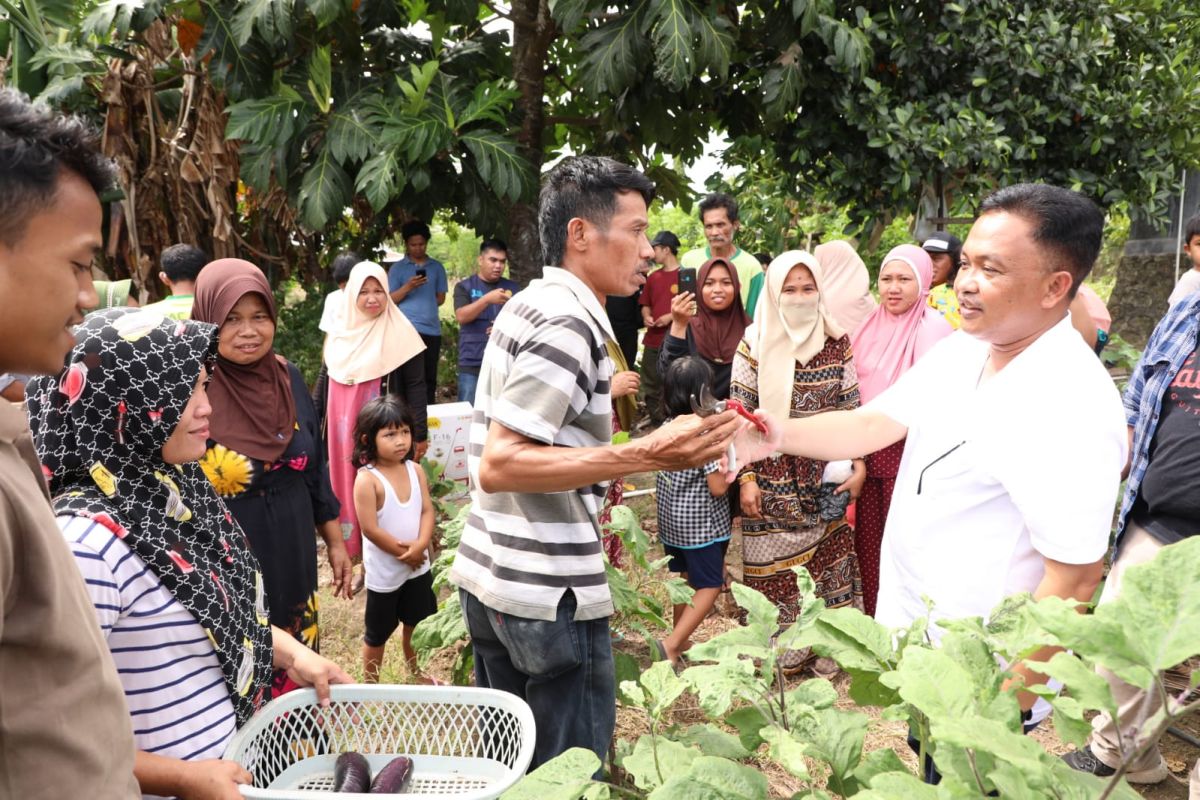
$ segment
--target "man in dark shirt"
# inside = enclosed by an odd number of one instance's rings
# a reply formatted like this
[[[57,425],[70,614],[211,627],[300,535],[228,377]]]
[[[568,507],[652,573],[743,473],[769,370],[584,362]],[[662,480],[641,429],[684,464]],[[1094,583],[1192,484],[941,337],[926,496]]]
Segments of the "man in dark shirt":
[[[507,262],[507,244],[500,239],[485,239],[481,244],[477,265],[478,273],[458,283],[454,290],[454,305],[456,318],[460,326],[458,349],[458,400],[473,403],[484,350],[491,332],[493,322],[507,301],[519,288],[518,283],[503,277]]]
[[[1162,547],[1200,533],[1200,493],[1196,493],[1200,472],[1200,294],[1194,294],[1173,306],[1155,329],[1132,376],[1123,399],[1132,442],[1129,475],[1118,521],[1117,550],[1099,603],[1111,602],[1119,595],[1126,570],[1153,559]],[[1095,718],[1088,746],[1063,757],[1071,767],[1103,777],[1111,776],[1146,740],[1139,723],[1156,713],[1162,705],[1158,695],[1131,686],[1101,667],[1097,670],[1110,684],[1118,712],[1115,720],[1103,712]],[[1158,783],[1167,777],[1168,769],[1156,746],[1128,765],[1125,777],[1131,783]],[[1189,776],[1191,798],[1200,797],[1200,765],[1195,765]]]

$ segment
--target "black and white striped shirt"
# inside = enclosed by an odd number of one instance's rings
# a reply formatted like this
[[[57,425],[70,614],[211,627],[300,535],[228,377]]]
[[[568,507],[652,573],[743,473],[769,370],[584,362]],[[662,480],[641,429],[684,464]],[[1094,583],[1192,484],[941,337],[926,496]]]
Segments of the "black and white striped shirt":
[[[496,321],[483,357],[470,433],[469,463],[472,507],[451,573],[451,580],[494,610],[527,618],[553,620],[562,595],[571,588],[578,603],[575,619],[581,621],[611,616],[614,609],[605,576],[597,517],[608,486],[602,483],[556,493],[482,492],[478,483],[480,461],[490,424],[496,423],[542,444],[570,447],[610,445],[612,429],[611,379],[614,370],[604,342],[613,336],[609,321],[595,294],[577,277],[561,268],[545,267],[543,277],[509,301]]]

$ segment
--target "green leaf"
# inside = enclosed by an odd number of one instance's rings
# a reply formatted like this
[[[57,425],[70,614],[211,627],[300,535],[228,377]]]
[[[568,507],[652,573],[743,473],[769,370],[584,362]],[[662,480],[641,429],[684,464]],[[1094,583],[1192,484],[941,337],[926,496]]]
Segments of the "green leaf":
[[[779,608],[762,593],[739,582],[735,582],[730,585],[736,604],[747,612],[746,628],[767,632],[770,636],[778,627]]]
[[[509,139],[495,132],[483,130],[474,130],[461,134],[460,141],[472,155],[482,178],[498,196],[516,202],[524,192],[528,171],[528,163],[517,154],[515,144]]]
[[[335,112],[330,115],[328,128],[326,134],[328,144],[335,158],[341,163],[362,161],[370,156],[377,141],[376,132],[369,123],[367,114],[361,109],[352,106]]]
[[[764,742],[759,732],[770,723],[767,717],[759,710],[751,706],[746,706],[723,716],[723,721],[739,730],[739,740],[744,748],[751,752],[755,751]]]
[[[823,708],[811,714],[800,714],[793,727],[794,732],[809,742],[809,752],[828,763],[832,773],[829,779],[829,787],[840,794],[847,795],[853,793],[846,790],[846,785],[860,762],[863,744],[868,724],[868,717],[862,713],[829,708]]]
[[[678,90],[692,77],[694,60],[691,17],[692,11],[686,0],[651,0],[650,13],[656,24],[652,29],[652,39],[656,52],[655,76],[671,89]]]
[[[664,737],[647,734],[640,737],[634,747],[634,751],[622,760],[621,767],[631,774],[637,787],[644,790],[652,790],[662,785],[674,776],[687,773],[693,762],[702,756],[699,750]]]
[[[693,25],[699,38],[699,42],[696,52],[697,61],[722,81],[727,80],[734,43],[734,39],[731,30],[732,26],[724,16],[700,13],[693,16]]]
[[[683,672],[682,678],[697,695],[701,706],[710,718],[718,719],[723,717],[737,698],[757,696],[762,682],[755,676],[754,666],[750,661],[741,659],[727,659],[716,665],[703,665],[690,667]]]
[[[348,175],[333,157],[328,147],[322,147],[316,159],[304,174],[298,199],[299,209],[305,224],[312,230],[320,230],[333,219],[341,216],[352,195],[352,185]]]
[[[261,144],[285,142],[293,138],[300,122],[297,113],[304,104],[294,91],[287,90],[266,98],[245,100],[231,105],[226,109],[229,116],[225,133],[227,138],[244,140]]]
[[[654,719],[661,719],[680,695],[689,687],[676,673],[669,661],[659,661],[652,664],[642,675],[639,681],[646,692],[647,697],[650,702],[647,710]]]
[[[552,16],[562,34],[567,35],[573,33],[587,10],[589,5],[588,0],[550,0],[549,7]]]
[[[877,776],[892,772],[907,772],[907,768],[895,751],[889,748],[882,748],[866,753],[854,771],[854,778],[863,786],[870,785]]]
[[[892,645],[890,633],[885,627],[856,609],[850,608],[840,608],[824,611],[799,639],[797,646],[810,646],[818,653],[833,659],[845,669],[879,673],[890,670],[896,658]]]
[[[779,65],[774,65],[768,69],[762,83],[762,95],[765,102],[767,112],[771,119],[777,120],[798,110],[801,93],[805,83],[798,62]]]
[[[511,89],[503,88],[499,82],[483,82],[474,88],[471,99],[458,116],[457,124],[460,129],[477,122],[489,121],[501,126],[508,125],[508,115],[512,108],[513,102],[519,97],[519,93]]]
[[[855,800],[939,800],[938,786],[926,784],[918,777],[906,770],[882,773],[874,777],[870,783],[871,789],[854,794]]]
[[[649,800],[761,800],[767,796],[768,786],[766,777],[757,770],[725,759],[707,756],[702,756],[693,760],[690,771],[673,777],[649,795]]]
[[[270,87],[273,71],[269,56],[255,39],[239,45],[233,26],[233,11],[223,3],[205,3],[205,26],[193,56],[198,60],[209,54],[213,55],[208,69],[215,85],[228,91],[231,99],[236,101],[248,96],[261,96]]]
[[[591,776],[600,768],[601,762],[592,751],[582,748],[572,748],[537,768],[501,796],[501,800],[579,800],[592,784]]]
[[[931,718],[956,718],[975,711],[975,687],[968,671],[956,663],[945,652],[909,645],[903,652],[899,667],[895,672],[889,673],[886,681],[896,688],[903,699]]]
[[[458,592],[450,592],[434,614],[420,621],[413,630],[412,639],[414,647],[420,655],[420,660],[423,667],[431,656],[468,638],[468,632],[463,619]]]
[[[831,707],[838,701],[838,693],[830,681],[824,679],[812,678],[804,681],[785,693],[786,702],[789,708],[794,705],[807,706],[817,710]]]
[[[673,605],[684,604],[690,605],[696,591],[683,579],[676,577],[672,577],[665,580],[663,584],[666,591],[669,603]]]
[[[309,72],[308,88],[318,108],[324,113],[328,113],[332,104],[331,49],[329,45],[313,49],[309,62]]]
[[[364,195],[375,211],[381,211],[399,191],[404,184],[404,175],[393,148],[386,148],[367,160],[359,170],[355,184],[355,189]]]
[[[1082,662],[1079,658],[1068,652],[1058,652],[1047,662],[1026,662],[1034,671],[1048,675],[1064,684],[1072,697],[1081,704],[1083,708],[1108,712],[1114,719],[1117,715],[1116,706],[1109,683],[1092,668]]]
[[[635,686],[642,670],[640,663],[632,656],[627,653],[614,649],[613,653],[614,663],[614,679],[618,688],[618,697],[624,704],[640,706],[644,704],[644,696],[639,700],[632,697],[623,696],[621,689],[627,682]]]
[[[449,146],[450,142],[450,131],[443,120],[435,116],[414,116],[406,114],[386,118],[380,137],[381,145],[397,148],[404,162],[410,165],[424,164],[433,158],[435,154]]]
[[[256,27],[263,39],[273,46],[285,43],[292,36],[294,13],[294,0],[240,0],[232,18],[232,26],[234,39],[240,47],[250,42]]]
[[[1082,654],[1107,667],[1127,682],[1144,688],[1151,684],[1158,669],[1152,669],[1150,653],[1140,648],[1138,643],[1139,635],[1126,630],[1120,618],[1115,618],[1111,610],[1118,606],[1116,602],[1098,606],[1094,614],[1084,615],[1077,613],[1076,603],[1055,597],[1047,597],[1029,607],[1029,614],[1045,630],[1055,637],[1056,643]],[[1150,623],[1157,628],[1161,619]]]
[[[785,730],[777,725],[768,725],[761,730],[759,736],[769,745],[768,756],[794,776],[806,782],[811,779],[805,759],[810,753],[806,743],[797,732]]]
[[[585,54],[580,74],[584,87],[594,95],[616,94],[636,77],[643,58],[644,43],[639,32],[646,19],[647,2],[642,1],[631,10],[585,34],[580,43]]]
[[[724,758],[739,759],[750,757],[752,751],[744,746],[738,737],[718,728],[710,722],[691,726],[675,737],[682,743],[698,747],[702,754]]]
[[[318,28],[323,28],[336,20],[343,14],[351,10],[351,0],[303,0],[304,4],[312,13],[318,24]]]

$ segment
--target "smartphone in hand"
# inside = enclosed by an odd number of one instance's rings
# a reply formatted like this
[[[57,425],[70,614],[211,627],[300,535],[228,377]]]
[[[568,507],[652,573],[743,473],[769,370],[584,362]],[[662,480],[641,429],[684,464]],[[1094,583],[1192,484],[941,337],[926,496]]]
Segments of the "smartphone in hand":
[[[415,275],[418,277],[427,277],[427,270],[424,268],[417,268],[415,271]]]
[[[695,268],[682,268],[679,270],[678,287],[679,293],[690,293],[695,294],[697,290],[696,286],[697,274]]]

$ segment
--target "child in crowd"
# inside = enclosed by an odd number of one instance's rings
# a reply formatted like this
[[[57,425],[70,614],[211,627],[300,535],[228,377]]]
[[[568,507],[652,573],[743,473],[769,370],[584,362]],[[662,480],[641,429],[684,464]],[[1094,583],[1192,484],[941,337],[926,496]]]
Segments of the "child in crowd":
[[[376,683],[386,644],[399,623],[402,627],[402,646],[409,674],[420,678],[411,639],[414,626],[437,611],[437,601],[434,595],[428,555],[436,515],[424,472],[413,461],[414,416],[404,402],[395,395],[385,394],[366,403],[357,417],[353,461],[359,466],[352,495],[364,538],[365,585],[368,591],[363,652],[364,680]]]
[[[692,634],[712,609],[723,587],[725,554],[731,535],[731,513],[726,495],[729,485],[717,461],[703,466],[674,472],[660,471],[656,478],[656,499],[659,538],[670,560],[669,569],[682,575],[695,591],[691,604],[675,604],[674,609],[674,629],[666,639],[656,642],[659,657],[678,665],[683,652],[690,647]],[[686,356],[672,362],[663,375],[662,392],[663,411],[667,419],[692,412],[690,401],[692,395],[699,397],[704,386],[713,387],[714,373],[704,359],[694,356]]]
[[[1169,307],[1174,305],[1200,289],[1200,214],[1191,217],[1185,224],[1182,248],[1185,254],[1190,258],[1192,268],[1185,272],[1179,279],[1168,300]]]

